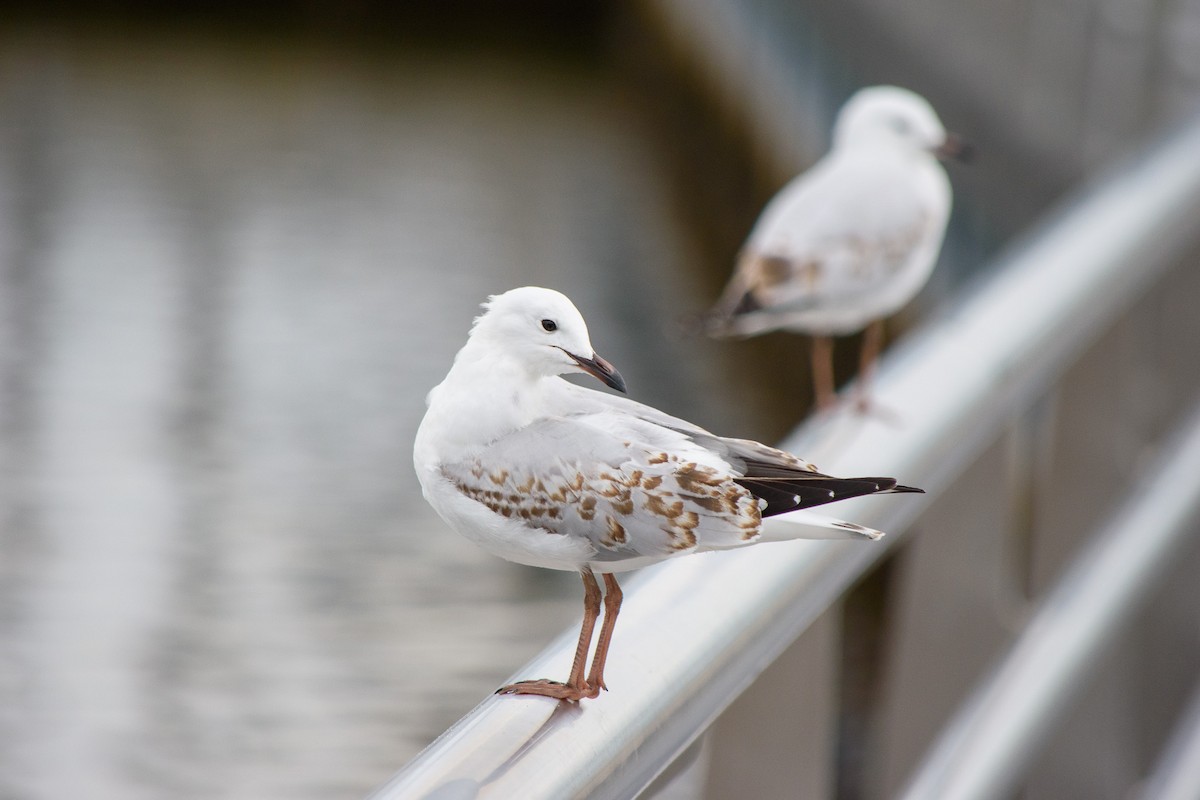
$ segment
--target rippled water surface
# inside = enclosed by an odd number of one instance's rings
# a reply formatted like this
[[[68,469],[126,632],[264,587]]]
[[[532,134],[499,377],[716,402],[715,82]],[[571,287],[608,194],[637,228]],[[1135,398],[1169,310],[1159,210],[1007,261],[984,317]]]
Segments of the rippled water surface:
[[[354,798],[376,785],[577,617],[581,594],[576,576],[523,568],[490,558],[449,532],[421,500],[409,458],[425,391],[443,375],[485,295],[527,282],[551,285],[571,293],[589,319],[594,344],[625,373],[634,396],[731,432],[755,435],[753,398],[724,391],[717,351],[663,334],[674,314],[697,310],[711,298],[687,280],[694,254],[673,216],[653,158],[635,134],[611,82],[595,69],[505,57],[406,53],[357,55],[331,47],[21,30],[0,38],[0,713],[0,796],[16,798]]]

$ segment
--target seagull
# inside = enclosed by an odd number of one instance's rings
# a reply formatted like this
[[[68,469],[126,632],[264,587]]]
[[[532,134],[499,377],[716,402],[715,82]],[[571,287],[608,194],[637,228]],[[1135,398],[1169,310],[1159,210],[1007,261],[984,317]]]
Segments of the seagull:
[[[894,86],[874,86],[857,91],[844,105],[837,116],[831,150],[810,169],[791,181],[767,204],[739,254],[735,272],[715,307],[707,315],[707,332],[714,337],[747,336],[783,329],[812,335],[812,368],[818,408],[827,409],[835,402],[831,337],[866,330],[861,354],[858,408],[867,409],[866,388],[883,338],[882,320],[908,303],[925,284],[938,258],[951,206],[951,187],[938,158],[967,159],[970,150],[955,134],[948,134],[930,104],[914,92]]]
[[[804,538],[878,539],[881,532],[807,511],[811,507],[861,495],[920,491],[887,478],[834,478],[798,457],[753,441],[717,436],[693,424],[627,398],[569,383],[561,374],[586,373],[624,394],[626,384],[614,366],[594,352],[583,316],[566,296],[548,288],[522,287],[489,298],[445,379],[428,393],[427,410],[414,440],[414,465],[425,498],[449,526],[490,553],[516,563],[581,573],[585,591],[584,618],[568,681],[526,680],[502,687],[497,693],[544,696],[569,701],[596,697],[605,686],[603,672],[623,594],[613,574],[688,554],[744,547],[758,542]],[[604,615],[590,669],[583,673],[603,602]],[[787,523],[763,527],[763,519],[777,515]],[[604,581],[603,601],[597,573]]]

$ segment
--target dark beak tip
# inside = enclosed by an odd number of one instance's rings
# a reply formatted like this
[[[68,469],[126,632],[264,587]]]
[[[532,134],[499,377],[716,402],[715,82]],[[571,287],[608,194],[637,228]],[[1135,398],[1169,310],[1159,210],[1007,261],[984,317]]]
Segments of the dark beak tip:
[[[976,158],[977,150],[973,144],[956,134],[950,133],[946,138],[942,145],[937,148],[937,155],[943,159],[951,159],[966,164],[971,163]]]
[[[623,378],[611,363],[594,353],[589,359],[564,351],[586,372],[601,381],[607,386],[623,393],[627,393],[626,384]]]
[[[627,388],[623,377],[612,364],[598,355],[594,354],[592,360],[598,368],[596,376],[608,386],[622,393],[627,393]]]

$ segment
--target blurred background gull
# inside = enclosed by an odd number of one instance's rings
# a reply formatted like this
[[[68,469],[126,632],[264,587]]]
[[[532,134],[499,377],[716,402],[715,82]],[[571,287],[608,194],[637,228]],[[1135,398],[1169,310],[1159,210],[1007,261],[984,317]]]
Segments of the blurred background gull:
[[[715,298],[762,203],[825,150],[833,113],[858,86],[886,82],[919,90],[982,154],[970,171],[950,168],[956,204],[940,267],[897,328],[945,306],[1007,240],[1034,223],[1055,198],[1193,109],[1200,94],[1200,3],[744,0],[457,1],[444,3],[191,3],[164,8],[136,2],[4,4],[0,34],[0,798],[317,798],[362,796],[578,617],[577,578],[500,562],[453,534],[421,499],[409,458],[426,391],[441,378],[485,296],[527,283],[566,291],[588,318],[595,346],[622,370],[633,397],[727,434],[775,442],[801,418],[807,366],[803,341],[780,334],[729,345],[684,336],[676,321]]]

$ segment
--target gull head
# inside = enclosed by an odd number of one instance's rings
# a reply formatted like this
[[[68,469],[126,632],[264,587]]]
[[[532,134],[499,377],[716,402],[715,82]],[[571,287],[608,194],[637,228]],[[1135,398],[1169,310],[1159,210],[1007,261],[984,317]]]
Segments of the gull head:
[[[612,365],[595,353],[590,341],[586,324],[581,314],[570,300],[560,292],[540,287],[521,287],[490,298],[484,306],[484,313],[476,319],[470,334],[471,344],[494,351],[496,356],[519,364],[534,378],[581,372],[590,374],[612,388],[626,392],[625,381]]]
[[[864,145],[869,146],[889,145],[904,147],[914,152],[929,152],[940,158],[952,158],[964,160],[969,156],[969,148],[957,135],[947,132],[932,106],[921,96],[909,90],[893,86],[874,86],[857,91],[843,106],[838,115],[833,134],[835,147]]]

